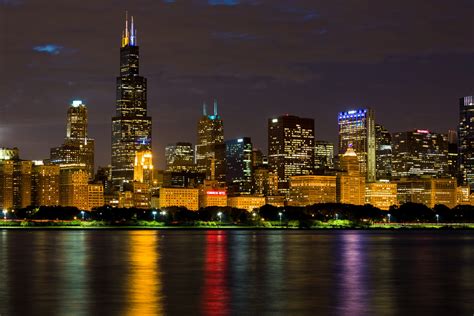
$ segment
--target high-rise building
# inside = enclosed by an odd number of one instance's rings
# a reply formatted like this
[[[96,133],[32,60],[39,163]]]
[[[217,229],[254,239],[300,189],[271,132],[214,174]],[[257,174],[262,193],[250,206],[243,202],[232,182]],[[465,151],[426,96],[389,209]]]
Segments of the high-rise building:
[[[67,120],[66,137],[63,144],[59,147],[51,148],[50,157],[51,163],[62,166],[71,166],[73,165],[87,171],[90,179],[92,179],[94,175],[94,140],[88,137],[87,130],[88,119],[87,108],[81,100],[74,100],[71,104],[67,112]]]
[[[122,36],[122,44],[120,50],[120,75],[117,79],[116,88],[116,114],[112,119],[112,182],[116,190],[123,190],[124,184],[131,184],[134,177],[134,165],[136,152],[140,150],[151,150],[152,144],[152,119],[147,114],[147,79],[139,75],[139,47],[137,43],[136,31],[132,17],[129,28],[128,19],[126,19],[124,32]]]
[[[165,150],[166,162],[166,170],[175,172],[186,171],[195,171],[194,152],[193,146],[191,143],[183,142],[178,142],[178,143],[166,146]]]
[[[43,165],[43,161],[34,161],[33,171],[32,176],[33,179],[32,184],[32,200],[34,206],[54,206],[59,205],[59,194],[60,172],[60,167],[56,165]]]
[[[89,176],[87,172],[83,170],[75,168],[61,168],[60,171],[59,194],[60,199],[59,204],[62,206],[71,206],[76,207],[82,210],[86,210],[89,209],[88,204],[88,195],[89,191],[88,182]]]
[[[276,173],[271,172],[267,166],[263,165],[264,166],[256,167],[253,171],[253,177],[254,181],[253,186],[254,194],[258,195],[271,196],[278,195],[278,177]]]
[[[11,160],[0,160],[0,210],[13,208],[13,184],[14,162]]]
[[[32,204],[31,185],[32,187],[32,174],[33,162],[25,160],[19,160],[14,162],[13,179],[13,206],[15,209],[24,208]]]
[[[391,134],[382,126],[376,123],[375,128],[376,157],[376,176],[377,180],[390,180],[392,171],[392,141]]]
[[[360,160],[352,147],[348,147],[346,152],[340,157],[340,167],[344,172],[337,176],[337,200],[339,203],[359,205],[365,205],[365,175],[360,171],[361,167]]]
[[[151,150],[140,150],[136,152],[134,167],[134,181],[147,184],[152,185],[153,181],[153,162],[152,160],[153,156]]]
[[[448,173],[449,177],[452,177],[457,178],[458,176],[458,147],[457,132],[454,130],[448,130],[447,138],[448,146],[448,157],[447,155]]]
[[[395,133],[392,139],[393,145],[392,168],[392,176],[397,178],[413,176],[420,176],[424,175],[440,177],[449,176],[447,160],[448,158],[448,147],[446,135],[434,133],[427,130],[419,130]]]
[[[326,141],[319,140],[315,141],[315,168],[320,170],[331,169],[334,167],[334,144],[331,143]]]
[[[374,112],[370,109],[359,109],[338,113],[339,137],[339,155],[343,154],[350,145],[357,154],[361,167],[361,173],[365,175],[368,182],[373,182],[376,178],[376,150],[375,133]]]
[[[465,185],[469,185],[473,190],[474,186],[474,96],[467,96],[460,99],[459,114],[458,137],[458,160],[459,182]]]
[[[203,114],[198,123],[198,138],[196,148],[196,162],[198,171],[206,174],[206,179],[211,180],[216,180],[220,182],[225,182],[225,171],[226,167],[225,162],[225,151],[224,134],[223,121],[221,117],[218,113],[218,105],[216,99],[214,102],[214,111],[212,115],[208,115],[207,112],[206,104],[203,104]]]
[[[294,175],[308,175],[313,173],[314,167],[314,120],[309,118],[302,118],[295,116],[286,115],[276,118],[272,118],[268,120],[268,160],[271,171],[278,175],[278,186],[280,193],[284,194],[288,193],[289,187],[289,178]]]
[[[105,204],[104,197],[104,186],[100,183],[95,183],[91,184],[88,184],[88,206],[87,210],[92,210],[93,208],[97,208],[102,206]]]
[[[226,141],[226,162],[227,166],[226,173],[226,183],[230,194],[251,194],[252,192],[253,175],[252,156],[253,151],[251,139],[247,137],[235,139]]]

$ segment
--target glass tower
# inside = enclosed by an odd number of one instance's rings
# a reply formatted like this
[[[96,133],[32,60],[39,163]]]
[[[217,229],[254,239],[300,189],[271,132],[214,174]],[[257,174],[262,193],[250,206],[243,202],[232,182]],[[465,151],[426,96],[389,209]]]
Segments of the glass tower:
[[[458,160],[459,182],[465,185],[469,185],[474,190],[474,96],[467,96],[460,99],[460,111],[458,131]]]
[[[134,162],[137,151],[146,150],[151,150],[152,142],[152,120],[147,114],[147,79],[139,75],[139,46],[137,45],[136,30],[134,27],[133,16],[129,27],[128,16],[125,22],[125,29],[122,35],[122,43],[120,51],[120,75],[117,79],[116,84],[116,114],[112,119],[112,180],[115,190],[123,190],[126,183],[132,183],[134,176]]]
[[[376,178],[376,152],[374,113],[371,109],[359,109],[338,113],[339,137],[339,154],[344,154],[348,147],[352,147],[357,154],[361,167],[361,173],[366,175],[367,182],[374,182]]]
[[[230,194],[251,194],[252,192],[253,171],[252,160],[253,149],[250,137],[245,137],[243,138],[235,139],[226,141],[226,162],[227,166],[226,175],[226,181],[228,188]]]

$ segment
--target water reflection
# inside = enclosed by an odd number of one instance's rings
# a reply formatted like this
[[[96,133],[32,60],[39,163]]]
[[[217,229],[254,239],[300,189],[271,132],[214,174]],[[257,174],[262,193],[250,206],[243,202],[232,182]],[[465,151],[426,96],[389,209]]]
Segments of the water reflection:
[[[159,269],[159,255],[158,238],[156,232],[148,231],[131,231],[129,237],[129,252],[127,286],[128,292],[126,297],[128,302],[127,315],[163,315],[163,308],[161,286],[161,273]]]
[[[204,285],[202,302],[202,311],[204,315],[214,316],[217,315],[229,315],[229,290],[227,282],[228,272],[227,233],[220,231],[216,232],[212,231],[207,231],[206,236],[205,261],[204,274]]]

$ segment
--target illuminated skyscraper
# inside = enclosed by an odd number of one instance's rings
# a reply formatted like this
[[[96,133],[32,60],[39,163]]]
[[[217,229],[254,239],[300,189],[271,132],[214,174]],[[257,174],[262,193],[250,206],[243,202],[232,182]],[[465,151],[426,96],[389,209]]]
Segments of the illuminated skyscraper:
[[[343,154],[350,145],[358,156],[361,167],[361,173],[366,175],[366,179],[369,183],[375,181],[376,177],[376,152],[374,113],[371,109],[358,109],[345,112],[341,112],[338,114],[339,136],[339,155]]]
[[[296,116],[285,115],[277,118],[268,119],[268,158],[270,170],[278,175],[278,186],[280,193],[288,193],[289,185],[289,177],[295,175],[305,175],[312,174],[314,167],[314,119],[296,117]]]
[[[230,140],[225,142],[226,146],[226,162],[227,166],[226,173],[226,181],[228,188],[229,194],[251,194],[252,192],[253,173],[252,158],[252,146],[251,139],[247,137]]]
[[[379,181],[379,179],[389,180],[391,178],[392,150],[392,139],[391,134],[382,126],[376,123],[375,128],[376,156],[376,177]]]
[[[458,160],[459,182],[465,185],[469,185],[474,190],[474,96],[467,96],[460,99],[460,112],[458,130]]]
[[[365,183],[366,183],[364,174],[360,172],[361,167],[360,160],[352,147],[348,147],[346,152],[340,157],[340,167],[344,172],[337,176],[337,201],[341,203],[359,205],[365,205]]]
[[[212,115],[207,114],[206,104],[203,105],[203,114],[198,123],[198,139],[196,147],[196,162],[198,171],[206,174],[206,179],[211,180],[216,180],[220,182],[225,182],[225,171],[226,167],[225,162],[225,151],[224,134],[223,121],[217,110],[217,101],[214,101],[214,111]]]
[[[88,121],[87,108],[81,100],[74,100],[71,104],[67,112],[67,118],[66,137],[63,144],[59,147],[52,148],[50,152],[50,159],[52,164],[63,166],[67,166],[69,167],[73,165],[79,169],[87,171],[90,179],[94,176],[94,140],[88,137],[87,131]]]
[[[166,171],[191,171],[195,170],[194,155],[194,151],[192,143],[179,142],[178,143],[166,146],[165,150],[166,162]]]
[[[153,178],[153,165],[152,158],[153,158],[151,150],[141,150],[136,152],[135,160],[134,165],[134,181],[147,184],[152,186]]]
[[[147,79],[139,75],[139,47],[137,44],[136,32],[132,16],[130,27],[128,21],[128,16],[125,23],[125,29],[122,35],[122,43],[120,51],[120,75],[117,79],[116,88],[116,116],[112,118],[112,181],[116,190],[120,189],[123,190],[124,183],[128,183],[133,181],[134,173],[134,165],[136,152],[140,150],[151,150],[152,144],[152,120],[147,114]]]
[[[427,175],[428,176],[442,177],[449,176],[448,167],[448,145],[446,135],[434,133],[427,130],[414,130],[412,131],[394,133],[393,138],[392,176],[398,178],[403,177]]]

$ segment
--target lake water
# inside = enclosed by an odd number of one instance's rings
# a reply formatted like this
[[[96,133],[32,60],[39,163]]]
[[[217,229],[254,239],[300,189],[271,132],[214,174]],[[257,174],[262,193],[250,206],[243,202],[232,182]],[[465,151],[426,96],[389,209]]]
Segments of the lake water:
[[[469,231],[254,231],[222,231],[84,230],[0,230],[0,315],[272,315],[470,315],[474,315],[474,231]]]

